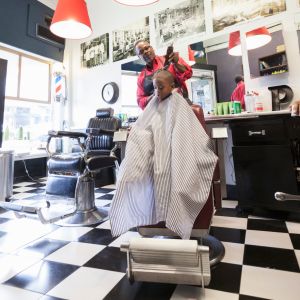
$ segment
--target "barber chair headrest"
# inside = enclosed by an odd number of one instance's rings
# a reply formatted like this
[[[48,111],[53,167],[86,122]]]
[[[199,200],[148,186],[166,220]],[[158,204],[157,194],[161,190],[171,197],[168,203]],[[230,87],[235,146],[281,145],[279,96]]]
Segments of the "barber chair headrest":
[[[113,116],[114,110],[111,108],[100,108],[102,109],[97,109],[96,112],[96,117],[99,118],[108,118]]]

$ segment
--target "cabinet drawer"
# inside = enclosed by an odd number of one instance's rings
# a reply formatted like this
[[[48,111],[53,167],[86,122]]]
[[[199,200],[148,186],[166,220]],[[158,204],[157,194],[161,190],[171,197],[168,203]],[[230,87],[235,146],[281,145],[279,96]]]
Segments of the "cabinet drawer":
[[[240,145],[255,145],[278,144],[284,144],[288,142],[288,138],[283,120],[277,119],[275,120],[255,120],[243,122],[236,122],[231,125],[233,141],[233,144],[237,146]]]

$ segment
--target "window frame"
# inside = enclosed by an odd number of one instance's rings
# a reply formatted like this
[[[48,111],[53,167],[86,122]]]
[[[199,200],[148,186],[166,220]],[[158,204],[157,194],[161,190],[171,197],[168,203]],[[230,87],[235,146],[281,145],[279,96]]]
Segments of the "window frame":
[[[18,69],[17,90],[17,96],[9,96],[5,95],[5,99],[10,100],[14,100],[39,103],[52,105],[51,104],[51,77],[53,64],[52,62],[45,59],[39,58],[32,55],[27,54],[20,51],[14,50],[0,45],[0,50],[1,50],[12,53],[18,55]],[[25,57],[35,61],[41,62],[46,64],[49,66],[48,81],[48,97],[47,101],[40,100],[27,98],[20,97],[21,83],[22,63],[22,57]]]

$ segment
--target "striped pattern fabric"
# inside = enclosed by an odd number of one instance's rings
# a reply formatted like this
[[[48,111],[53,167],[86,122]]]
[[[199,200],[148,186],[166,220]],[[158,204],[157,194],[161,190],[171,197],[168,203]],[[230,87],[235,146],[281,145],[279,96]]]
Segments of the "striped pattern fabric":
[[[131,130],[126,147],[126,153],[119,170],[115,194],[111,205],[110,216],[112,235],[117,236],[136,226],[149,225],[155,224],[161,221],[165,221],[168,228],[174,231],[183,238],[188,239],[190,235],[195,220],[207,200],[211,185],[213,173],[217,159],[212,149],[211,141],[190,107],[181,95],[175,92],[160,104],[155,97],[148,105]]]

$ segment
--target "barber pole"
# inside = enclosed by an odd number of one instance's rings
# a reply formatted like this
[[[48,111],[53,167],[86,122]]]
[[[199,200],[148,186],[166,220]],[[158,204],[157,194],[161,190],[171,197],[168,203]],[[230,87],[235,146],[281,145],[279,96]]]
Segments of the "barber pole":
[[[54,75],[55,77],[55,100],[59,102],[62,100],[63,100],[63,76],[60,74],[56,74]]]

